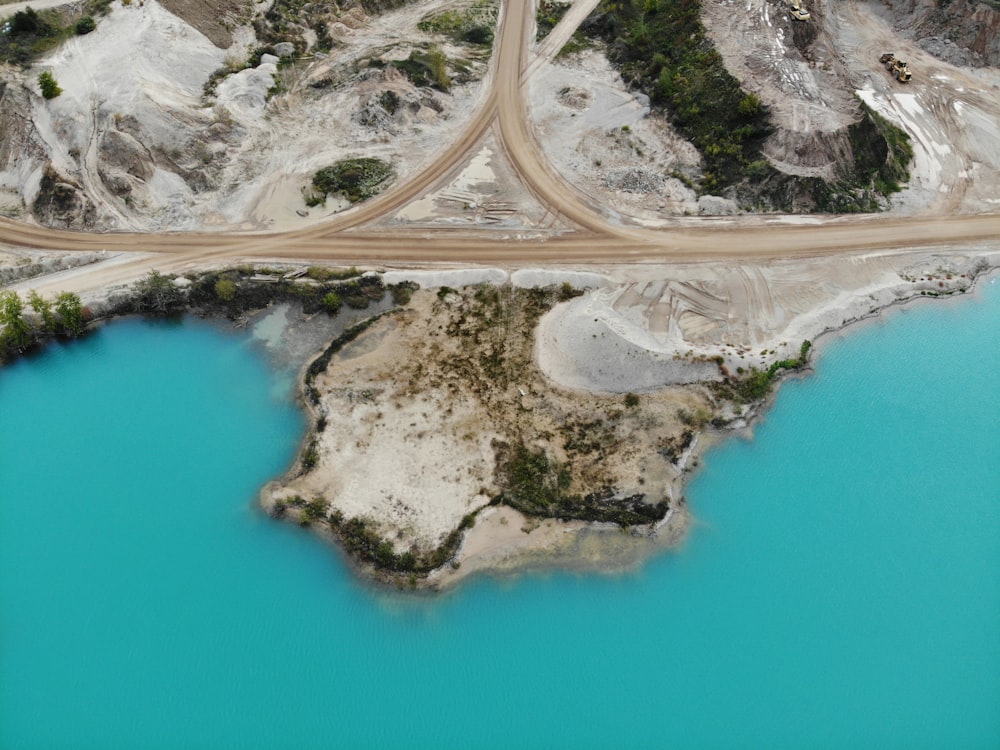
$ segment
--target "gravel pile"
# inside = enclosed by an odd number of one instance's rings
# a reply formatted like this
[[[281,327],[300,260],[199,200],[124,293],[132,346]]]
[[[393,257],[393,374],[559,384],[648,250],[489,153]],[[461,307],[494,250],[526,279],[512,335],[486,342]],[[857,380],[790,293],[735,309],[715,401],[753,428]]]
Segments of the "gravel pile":
[[[635,193],[649,193],[662,191],[666,183],[666,177],[660,173],[644,167],[623,167],[609,170],[603,178],[604,185],[611,189]]]
[[[960,66],[973,66],[980,67],[984,65],[984,61],[981,55],[964,47],[958,45],[950,39],[930,36],[920,39],[916,42],[923,50],[943,61]]]

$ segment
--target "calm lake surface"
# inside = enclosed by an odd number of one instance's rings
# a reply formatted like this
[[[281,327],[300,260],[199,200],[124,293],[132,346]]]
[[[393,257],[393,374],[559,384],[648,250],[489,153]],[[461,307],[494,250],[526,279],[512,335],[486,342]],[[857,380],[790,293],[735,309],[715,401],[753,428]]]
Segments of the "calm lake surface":
[[[256,490],[291,462],[305,421],[249,340],[192,320],[179,324],[124,321],[0,371],[0,748],[564,747],[995,748],[1000,746],[1000,293],[999,280],[969,298],[906,308],[824,346],[814,377],[788,382],[752,440],[732,440],[710,453],[687,495],[698,522],[684,546],[625,576],[538,574],[507,581],[477,579],[448,596],[416,597],[374,589],[357,580],[339,554],[295,527],[272,522],[254,509]]]

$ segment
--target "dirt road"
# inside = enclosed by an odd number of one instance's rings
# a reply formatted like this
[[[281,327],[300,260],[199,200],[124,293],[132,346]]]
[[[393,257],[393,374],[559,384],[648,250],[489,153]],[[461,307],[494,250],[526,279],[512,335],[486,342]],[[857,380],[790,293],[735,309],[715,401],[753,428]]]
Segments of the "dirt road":
[[[100,263],[87,272],[76,272],[68,288],[78,290],[127,281],[150,270],[173,271],[243,258],[289,258],[347,262],[411,264],[426,262],[522,264],[765,258],[822,255],[862,251],[996,242],[1000,234],[1000,215],[895,219],[890,217],[832,218],[808,225],[764,226],[755,218],[708,226],[677,225],[674,229],[654,230],[612,225],[591,201],[558,176],[541,153],[533,133],[525,99],[534,27],[534,3],[530,0],[508,0],[504,4],[491,72],[489,92],[467,127],[441,159],[382,196],[310,228],[290,232],[246,234],[230,233],[122,233],[92,234],[53,230],[0,219],[0,242],[16,247],[74,251],[142,252],[150,254],[102,270]],[[574,230],[555,237],[457,229],[413,230],[374,230],[369,225],[453,178],[492,131],[518,174],[536,198]],[[575,24],[586,14],[570,12]],[[572,23],[560,29],[560,36],[572,31]]]

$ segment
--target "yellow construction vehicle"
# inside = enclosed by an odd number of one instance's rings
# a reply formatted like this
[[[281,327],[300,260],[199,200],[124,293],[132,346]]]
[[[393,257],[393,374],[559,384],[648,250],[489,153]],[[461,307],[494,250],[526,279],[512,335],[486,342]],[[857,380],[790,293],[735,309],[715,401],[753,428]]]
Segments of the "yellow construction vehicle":
[[[801,21],[805,21],[810,18],[810,14],[801,4],[801,0],[791,0],[790,5],[790,13],[793,19]]]
[[[910,81],[912,76],[907,63],[896,58],[893,53],[885,53],[880,56],[879,60],[896,80],[902,83],[906,83]]]

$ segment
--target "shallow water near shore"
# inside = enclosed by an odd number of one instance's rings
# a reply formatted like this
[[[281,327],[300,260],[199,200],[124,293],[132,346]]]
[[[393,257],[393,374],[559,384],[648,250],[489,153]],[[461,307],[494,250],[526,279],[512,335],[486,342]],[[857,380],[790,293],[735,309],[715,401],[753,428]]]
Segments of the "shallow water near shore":
[[[295,527],[270,521],[254,509],[257,488],[289,466],[305,423],[250,340],[190,319],[178,324],[123,321],[0,371],[0,748],[351,747],[892,747],[993,748],[1000,741],[1000,280],[965,299],[908,307],[824,345],[814,376],[786,383],[752,440],[732,440],[709,452],[687,495],[696,523],[686,544],[623,576],[538,573],[511,580],[476,579],[443,596],[412,596],[376,589],[357,579],[339,553]]]

